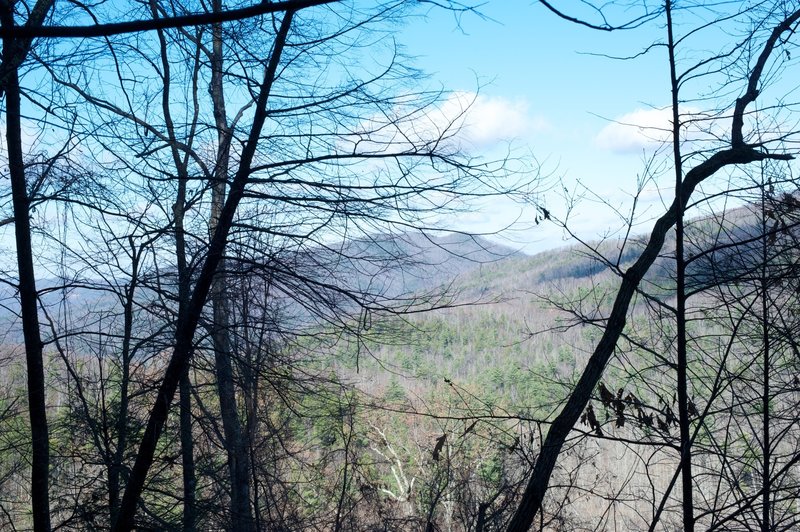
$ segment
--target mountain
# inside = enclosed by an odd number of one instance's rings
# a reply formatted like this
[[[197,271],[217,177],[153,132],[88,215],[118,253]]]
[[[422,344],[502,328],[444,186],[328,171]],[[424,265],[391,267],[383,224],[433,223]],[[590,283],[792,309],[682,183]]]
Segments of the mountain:
[[[623,246],[618,240],[593,243],[591,248],[574,246],[547,251],[534,255],[508,254],[497,260],[473,263],[453,262],[463,266],[452,285],[460,292],[459,306],[442,309],[416,317],[404,332],[391,334],[388,340],[377,338],[372,348],[376,361],[371,370],[369,361],[360,363],[360,375],[352,377],[369,383],[370,388],[377,383],[388,383],[385,368],[392,368],[405,378],[404,385],[416,394],[447,380],[476,386],[483,393],[505,397],[524,411],[526,404],[541,404],[541,389],[549,389],[540,379],[567,381],[575,379],[602,334],[603,319],[610,312],[620,283],[620,274],[636,260],[646,244],[646,237],[634,237]],[[692,304],[696,306],[714,304],[703,291],[711,286],[745,280],[759,262],[763,246],[759,208],[749,205],[727,211],[724,216],[708,216],[687,221],[688,287],[694,294]],[[640,287],[648,296],[671,305],[674,296],[674,231]],[[639,297],[631,307],[629,325],[647,330],[653,318],[647,314],[648,302]],[[771,245],[771,260],[780,257],[780,248]],[[342,369],[354,368],[345,356]],[[713,327],[701,321],[693,327]]]
[[[608,268],[615,265],[625,269],[638,257],[646,242],[645,237],[633,237],[624,246],[614,241],[591,244],[592,248],[564,247],[530,256],[482,237],[458,233],[435,235],[410,232],[401,234],[378,234],[346,241],[310,246],[300,250],[279,252],[265,265],[266,271],[275,267],[278,290],[273,293],[292,320],[290,326],[309,323],[309,313],[322,313],[326,310],[315,307],[314,298],[322,298],[330,313],[358,311],[346,293],[358,294],[366,301],[379,305],[395,300],[413,302],[415,297],[436,296],[444,292],[459,293],[458,303],[504,300],[499,313],[526,315],[531,293],[547,298],[559,293],[564,297],[575,291],[597,290],[597,300],[612,297],[617,278]],[[761,229],[757,206],[750,205],[726,211],[724,216],[709,216],[687,221],[687,252],[692,258],[688,266],[688,286],[693,290],[744,275],[761,251],[761,243],[756,237]],[[75,287],[60,290],[58,279],[45,279],[38,283],[43,290],[42,304],[53,316],[62,313],[61,319],[82,319],[93,310],[106,309],[110,315],[119,304],[115,296],[96,280],[88,279]],[[671,237],[645,280],[651,291],[667,293],[674,271],[674,241]],[[0,289],[0,327],[5,333],[5,342],[20,341],[16,294],[10,286],[4,284]],[[520,324],[515,328],[521,333],[532,328],[531,321],[545,327],[542,320],[529,315],[527,325]],[[143,306],[155,299],[154,292],[142,289],[139,296]],[[61,297],[66,297],[71,307],[65,317]],[[518,341],[510,336],[505,342]]]
[[[358,239],[342,244],[335,252],[336,256],[350,258],[344,266],[344,276],[361,288],[369,287],[389,298],[404,297],[425,292],[455,282],[461,277],[484,266],[502,262],[515,257],[523,256],[520,252],[478,236],[456,233],[434,236],[418,233],[407,233],[398,235],[379,235],[364,239]]]

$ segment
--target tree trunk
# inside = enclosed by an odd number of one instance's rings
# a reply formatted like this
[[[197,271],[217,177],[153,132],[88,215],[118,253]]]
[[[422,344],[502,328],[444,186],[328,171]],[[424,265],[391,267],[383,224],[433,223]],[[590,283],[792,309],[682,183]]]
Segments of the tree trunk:
[[[761,317],[763,361],[762,376],[762,453],[762,500],[761,531],[766,532],[772,530],[771,521],[771,445],[770,424],[771,420],[770,403],[771,393],[770,366],[771,346],[769,312],[769,302],[768,298],[770,281],[769,270],[768,231],[766,215],[766,194],[765,185],[762,180],[761,217],[761,268],[760,275]]]
[[[557,458],[569,433],[588,403],[592,392],[599,381],[626,323],[627,313],[632,297],[644,275],[656,259],[663,245],[667,233],[677,221],[679,206],[686,205],[696,186],[725,166],[747,164],[768,159],[791,160],[793,156],[786,154],[771,154],[759,151],[744,143],[742,129],[744,121],[743,115],[747,106],[755,101],[758,95],[758,85],[768,59],[783,33],[790,30],[800,18],[800,10],[788,14],[782,22],[774,27],[750,73],[746,92],[736,100],[732,121],[730,148],[718,151],[686,173],[682,183],[680,197],[676,197],[667,212],[657,220],[644,250],[635,263],[625,272],[603,334],[588,362],[584,371],[566,403],[553,422],[543,444],[519,506],[508,527],[509,532],[520,532],[528,530],[541,507]]]
[[[662,249],[667,233],[676,222],[678,203],[677,197],[666,213],[657,220],[644,250],[635,263],[623,274],[621,284],[603,334],[584,371],[562,410],[554,420],[546,437],[519,506],[507,529],[511,532],[520,532],[528,530],[536,514],[540,509],[555,463],[566,438],[587,405],[593,391],[600,379],[607,363],[625,326],[629,305],[639,283]],[[688,172],[682,186],[682,205],[686,202],[698,184],[728,165],[745,164],[767,159],[791,160],[791,156],[783,154],[768,154],[757,151],[747,146],[741,146],[718,152]]]
[[[33,525],[36,532],[50,531],[49,494],[49,439],[45,397],[45,383],[43,365],[43,347],[40,334],[38,315],[38,300],[32,254],[30,220],[30,199],[28,195],[22,146],[21,127],[21,106],[18,68],[26,58],[32,44],[32,39],[18,39],[7,34],[3,39],[2,64],[0,68],[0,95],[6,93],[6,135],[14,217],[22,324],[26,355],[28,404],[31,427],[32,464],[31,475],[31,498]],[[25,26],[29,28],[40,27],[53,6],[54,0],[38,0],[31,11]],[[15,26],[13,2],[4,2],[0,9],[0,24],[4,28],[11,28]]]
[[[240,422],[236,397],[230,341],[230,315],[226,292],[225,260],[223,256],[212,284],[210,296],[213,308],[213,327],[212,334],[217,384],[230,480],[232,529],[243,532],[254,530],[254,523],[250,506],[250,485],[249,481],[250,461],[249,446]],[[223,45],[222,24],[215,24],[212,29],[212,55],[211,59],[212,73],[210,89],[219,144],[212,188],[211,215],[209,228],[211,235],[215,232],[225,199],[230,157],[231,132],[227,120],[223,86]],[[216,12],[223,10],[221,0],[214,0],[212,9]]]
[[[121,352],[120,399],[119,412],[116,422],[116,445],[109,473],[109,500],[111,523],[115,522],[119,511],[121,487],[121,477],[124,467],[124,458],[127,442],[131,350],[131,343],[133,331],[133,312],[134,298],[137,286],[139,255],[136,250],[132,249],[131,281],[125,291],[125,296],[123,314],[123,334]]]
[[[679,87],[676,71],[675,44],[672,20],[672,1],[667,0],[665,4],[668,38],[668,47],[671,93],[673,162],[675,177],[675,196],[677,204],[675,237],[676,241],[675,257],[676,265],[676,340],[677,362],[677,405],[680,430],[680,463],[682,486],[682,506],[684,532],[694,531],[693,486],[691,452],[691,429],[688,411],[688,373],[686,323],[685,263],[684,256],[684,223],[685,205],[682,192],[683,184],[680,128]]]
[[[184,224],[186,209],[186,192],[189,175],[186,160],[178,149],[178,144],[171,112],[171,71],[168,44],[163,30],[158,30],[157,34],[159,39],[163,86],[162,97],[162,109],[173,160],[178,176],[178,185],[173,210],[175,234],[176,262],[178,282],[178,308],[176,330],[186,320],[190,298],[190,273],[187,261],[186,236]],[[195,469],[191,406],[191,383],[188,364],[179,379],[179,433],[181,445],[181,455],[183,490],[183,504],[182,527],[185,532],[194,532],[197,518],[195,488],[197,483]],[[159,17],[158,5],[150,0],[151,14],[154,19]]]
[[[196,477],[193,451],[194,451],[192,428],[191,401],[191,385],[188,369],[180,379],[179,400],[181,453],[184,497],[183,508],[183,522],[182,526],[184,532],[195,532],[197,518],[196,511]]]
[[[235,212],[243,196],[258,141],[267,116],[266,107],[294,13],[289,10],[282,20],[258,96],[251,131],[242,151],[239,168],[233,180],[227,200],[220,214],[219,223],[209,244],[206,260],[198,276],[185,319],[179,320],[174,351],[168,365],[148,420],[137,457],[123,498],[119,517],[112,530],[119,532],[132,530],[138,502],[155,453],[179,379],[186,370],[190,360],[196,329],[214,277],[222,257]]]
[[[4,91],[6,95],[6,133],[9,173],[11,183],[18,271],[18,288],[27,367],[27,388],[31,438],[31,500],[34,531],[50,531],[49,492],[49,438],[46,412],[45,383],[43,364],[43,345],[41,340],[38,315],[38,300],[32,252],[30,220],[30,199],[28,195],[22,147],[21,128],[21,104],[18,68],[15,59],[19,44],[11,37],[4,37],[3,42]],[[13,4],[3,5],[2,26],[8,28],[14,25]]]

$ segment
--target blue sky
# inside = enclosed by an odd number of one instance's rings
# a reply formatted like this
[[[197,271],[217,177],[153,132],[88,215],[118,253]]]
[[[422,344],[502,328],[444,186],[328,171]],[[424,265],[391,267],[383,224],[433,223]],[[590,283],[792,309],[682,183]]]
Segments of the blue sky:
[[[491,141],[510,136],[521,153],[529,149],[544,165],[544,170],[562,178],[570,190],[579,182],[586,186],[586,195],[604,199],[623,210],[630,207],[630,196],[643,169],[644,149],[650,153],[656,146],[643,138],[641,129],[614,125],[613,120],[631,121],[644,124],[668,125],[669,113],[653,110],[670,102],[668,66],[664,47],[632,61],[619,61],[591,54],[633,55],[655,40],[664,40],[663,28],[652,24],[637,30],[618,32],[599,32],[559,19],[536,2],[499,1],[486,3],[481,9],[485,19],[470,13],[460,17],[434,8],[425,19],[412,20],[399,37],[407,52],[417,58],[417,66],[431,75],[431,80],[450,90],[473,92],[480,86],[480,95],[475,107],[475,122],[487,121],[484,141],[478,148],[491,153]],[[598,238],[623,226],[610,209],[591,199],[582,203],[570,225],[584,238]],[[496,201],[464,219],[466,229],[491,231],[513,220],[520,209]],[[543,225],[510,235],[529,253],[566,243],[557,227]],[[660,200],[644,206],[642,232],[649,229],[648,221],[662,212]],[[553,194],[546,199],[550,210],[563,216],[563,202]],[[664,180],[666,199],[671,199],[670,180]],[[533,212],[522,212],[522,220],[531,220]],[[657,199],[655,187],[651,185],[650,199]]]

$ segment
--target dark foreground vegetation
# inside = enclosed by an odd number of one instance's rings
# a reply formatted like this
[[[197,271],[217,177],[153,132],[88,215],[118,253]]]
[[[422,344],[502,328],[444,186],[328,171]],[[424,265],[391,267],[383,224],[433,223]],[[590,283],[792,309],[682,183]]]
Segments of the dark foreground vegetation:
[[[0,524],[9,530],[424,530],[791,530],[800,527],[798,282],[797,71],[800,4],[784,1],[701,3],[662,2],[519,6],[569,31],[593,32],[601,49],[606,32],[648,31],[655,41],[626,55],[663,60],[670,121],[644,134],[654,140],[631,198],[656,186],[664,199],[661,213],[618,210],[623,231],[601,242],[583,242],[571,232],[570,217],[590,191],[544,201],[534,159],[474,153],[458,134],[467,109],[453,117],[439,111],[449,98],[419,74],[396,40],[396,29],[426,9],[446,9],[458,16],[477,16],[481,8],[457,2],[294,0],[248,4],[212,2],[52,2],[0,2],[4,196],[2,278],[4,339],[0,352]],[[556,224],[578,241],[572,248],[526,257],[484,239],[445,231],[443,220],[497,197],[531,204],[537,223]]]

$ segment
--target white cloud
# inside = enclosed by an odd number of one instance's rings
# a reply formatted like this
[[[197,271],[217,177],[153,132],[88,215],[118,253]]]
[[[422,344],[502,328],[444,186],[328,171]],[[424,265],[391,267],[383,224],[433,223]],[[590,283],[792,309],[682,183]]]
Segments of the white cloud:
[[[656,149],[669,140],[671,134],[672,108],[663,109],[639,109],[621,116],[603,128],[594,139],[595,145],[602,149],[618,153],[630,153]]]
[[[594,144],[599,148],[617,153],[640,153],[644,151],[653,151],[670,142],[672,133],[672,109],[667,107],[662,109],[639,109],[616,118],[613,122],[605,126],[594,138]],[[695,107],[680,107],[680,119],[682,123],[681,142],[688,145],[694,143],[723,138],[729,126],[729,113],[705,114]]]
[[[390,116],[376,116],[362,123],[360,133],[348,135],[345,139],[346,144],[350,144],[355,152],[383,152],[391,148],[395,150],[436,143],[447,148],[470,151],[487,150],[499,144],[545,129],[549,126],[544,119],[532,115],[525,99],[510,99],[502,97],[493,97],[467,92],[454,92],[438,104],[416,110],[412,106],[396,108]]]
[[[487,148],[500,142],[512,140],[549,127],[544,119],[532,116],[528,102],[523,99],[511,99],[464,93],[456,93],[448,99],[443,107],[444,116],[458,117],[459,113],[463,114],[458,135],[467,145],[473,148]]]

